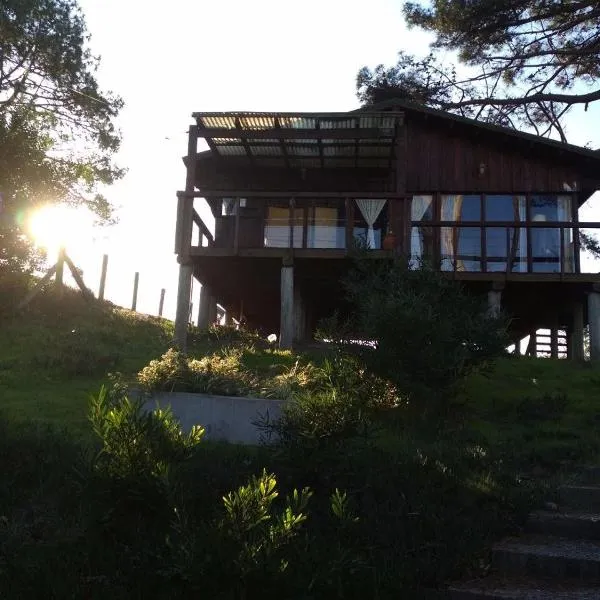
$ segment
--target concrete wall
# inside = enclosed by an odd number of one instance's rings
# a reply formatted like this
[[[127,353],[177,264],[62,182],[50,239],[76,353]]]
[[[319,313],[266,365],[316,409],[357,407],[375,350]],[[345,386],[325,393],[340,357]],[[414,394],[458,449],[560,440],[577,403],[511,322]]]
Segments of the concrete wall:
[[[236,443],[255,444],[260,443],[262,433],[254,423],[267,417],[272,421],[280,417],[283,400],[222,396],[203,394],[173,392],[171,393],[157,393],[144,403],[144,409],[153,411],[157,406],[164,408],[170,405],[174,415],[180,422],[184,431],[189,431],[193,425],[202,425],[205,429],[205,438],[211,440],[222,440]]]

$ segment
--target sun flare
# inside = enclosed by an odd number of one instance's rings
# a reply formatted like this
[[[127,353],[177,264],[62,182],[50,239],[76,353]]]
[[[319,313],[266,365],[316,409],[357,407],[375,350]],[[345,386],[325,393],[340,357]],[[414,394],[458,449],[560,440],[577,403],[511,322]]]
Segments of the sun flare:
[[[37,245],[46,249],[50,257],[56,256],[62,246],[67,250],[75,251],[90,243],[93,233],[93,217],[88,209],[80,207],[73,207],[62,205],[47,205],[34,212],[29,221],[29,231]]]

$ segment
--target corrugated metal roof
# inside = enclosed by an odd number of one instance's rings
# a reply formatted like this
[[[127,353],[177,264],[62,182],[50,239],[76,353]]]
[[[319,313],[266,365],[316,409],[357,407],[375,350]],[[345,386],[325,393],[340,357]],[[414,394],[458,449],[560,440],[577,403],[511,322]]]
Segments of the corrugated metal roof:
[[[353,165],[358,166],[386,166],[393,152],[396,127],[403,119],[403,113],[363,113],[194,113],[202,137],[207,139],[213,151],[223,157],[232,156],[245,156],[264,165],[277,163],[310,168]],[[332,131],[331,137],[320,139],[309,137],[314,130],[316,136],[321,130]],[[231,132],[231,137],[211,137],[211,130],[222,136],[226,130]],[[366,139],[364,135],[369,135],[368,131],[380,136]],[[272,133],[274,137],[264,138],[258,132],[268,135]],[[279,131],[287,133],[278,135]],[[353,131],[359,132],[354,136]],[[338,132],[346,130],[344,134]],[[290,132],[297,131],[297,135]]]

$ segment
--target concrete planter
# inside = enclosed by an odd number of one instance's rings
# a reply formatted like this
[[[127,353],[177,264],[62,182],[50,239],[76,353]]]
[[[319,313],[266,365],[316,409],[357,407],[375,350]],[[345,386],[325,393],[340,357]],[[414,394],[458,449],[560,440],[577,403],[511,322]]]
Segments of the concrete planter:
[[[246,444],[258,444],[261,440],[261,432],[254,423],[265,419],[274,420],[278,419],[281,414],[283,400],[221,396],[216,395],[180,392],[160,392],[155,394],[143,404],[146,410],[152,410],[157,407],[164,408],[170,406],[174,415],[179,421],[184,431],[189,431],[194,424],[204,426],[206,439],[217,440]]]

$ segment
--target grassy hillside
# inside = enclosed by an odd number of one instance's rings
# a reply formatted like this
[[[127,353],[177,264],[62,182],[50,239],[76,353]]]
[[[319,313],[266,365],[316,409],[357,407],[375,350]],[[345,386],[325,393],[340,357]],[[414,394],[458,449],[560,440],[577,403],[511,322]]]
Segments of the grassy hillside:
[[[64,426],[77,433],[87,431],[87,412],[89,395],[97,391],[110,372],[121,372],[126,375],[133,375],[150,360],[163,353],[168,346],[172,336],[172,322],[142,315],[104,303],[87,303],[74,291],[66,289],[63,298],[58,298],[51,289],[33,301],[22,315],[6,314],[0,316],[0,413],[10,421],[32,420]]]
[[[78,293],[67,290],[61,300],[50,289],[20,315],[0,314],[0,414],[10,422],[32,421],[64,427],[76,434],[89,434],[87,415],[89,396],[109,381],[109,373],[119,372],[131,380],[150,360],[160,357],[169,347],[172,337],[172,322],[142,315],[104,303],[87,304]],[[548,463],[594,455],[600,447],[600,369],[590,365],[560,360],[507,357],[499,360],[489,371],[472,376],[466,383],[459,419],[483,445],[493,448],[508,459],[513,456],[516,461]],[[244,346],[239,364],[253,376],[265,380],[283,371],[293,369],[298,355],[264,349],[259,340],[254,344]],[[232,342],[226,334],[223,339],[196,335],[191,338],[192,355],[200,357]],[[306,365],[310,359],[305,356],[301,364]]]

